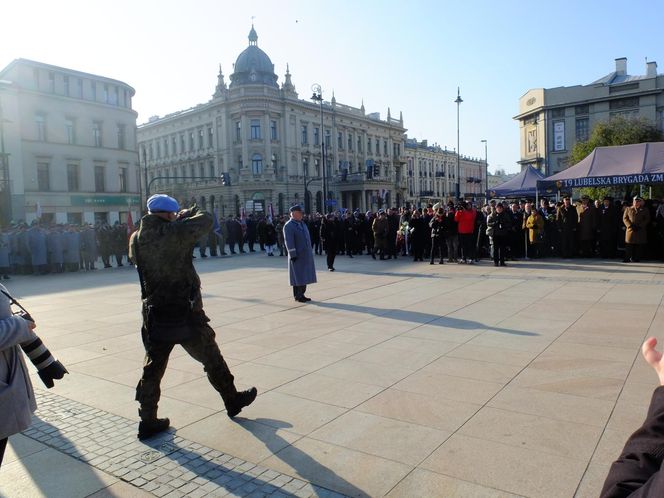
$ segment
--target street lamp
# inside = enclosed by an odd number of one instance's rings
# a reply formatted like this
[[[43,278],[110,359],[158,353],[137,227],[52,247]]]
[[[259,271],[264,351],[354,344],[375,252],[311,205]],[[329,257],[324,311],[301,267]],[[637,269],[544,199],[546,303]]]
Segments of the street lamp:
[[[488,156],[487,151],[488,147],[486,139],[482,139],[480,143],[484,143],[485,149],[485,189],[484,187],[485,193],[484,191],[485,197],[485,203],[488,203]]]
[[[320,113],[321,125],[319,134],[321,146],[322,170],[323,205],[323,213],[327,213],[327,198],[328,196],[326,174],[325,155],[324,125],[322,89],[320,85],[315,84],[311,86],[313,93],[311,99],[312,100],[319,103],[320,107]]]
[[[460,105],[463,101],[460,96],[460,89],[458,86],[458,94],[456,100],[454,101],[457,105],[457,154],[456,177],[456,196],[457,202],[460,198],[460,148],[459,117]]]

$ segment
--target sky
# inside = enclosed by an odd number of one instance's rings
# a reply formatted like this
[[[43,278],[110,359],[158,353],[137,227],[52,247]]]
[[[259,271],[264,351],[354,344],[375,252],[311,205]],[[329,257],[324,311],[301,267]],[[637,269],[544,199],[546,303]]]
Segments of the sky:
[[[220,63],[228,84],[236,57],[247,47],[252,21],[258,34],[258,46],[270,56],[281,85],[288,63],[294,84],[301,99],[310,99],[312,84],[320,83],[326,101],[334,94],[339,103],[359,107],[363,101],[367,112],[379,112],[385,120],[388,106],[396,119],[402,111],[408,136],[453,149],[457,148],[457,87],[463,100],[459,108],[461,154],[484,160],[486,139],[489,170],[519,171],[519,154],[518,99],[530,89],[587,84],[615,70],[615,58],[628,57],[628,74],[645,74],[645,60],[660,62],[659,72],[664,73],[664,50],[660,25],[664,9],[661,0],[592,0],[520,1],[338,0],[331,2],[244,0],[60,0],[3,0],[0,5],[3,27],[0,33],[0,68],[21,57],[124,81],[136,89],[133,105],[140,125],[154,115],[161,116],[209,101],[215,88]]]

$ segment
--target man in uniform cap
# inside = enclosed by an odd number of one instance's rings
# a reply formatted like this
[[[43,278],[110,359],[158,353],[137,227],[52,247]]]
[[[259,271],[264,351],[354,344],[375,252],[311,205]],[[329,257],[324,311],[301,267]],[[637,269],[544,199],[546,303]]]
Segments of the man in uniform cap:
[[[143,323],[141,334],[146,353],[142,377],[136,389],[136,399],[140,404],[139,413],[141,420],[138,433],[139,440],[168,429],[170,422],[168,418],[157,418],[157,411],[160,394],[160,383],[165,371],[169,356],[175,344],[179,344],[195,359],[204,365],[204,369],[212,386],[220,393],[229,417],[234,417],[245,407],[253,402],[257,394],[256,387],[238,393],[234,384],[234,379],[216,343],[214,330],[208,325],[209,319],[204,312],[200,288],[200,280],[193,264],[192,253],[195,245],[202,235],[210,230],[213,224],[213,216],[195,206],[181,211],[176,200],[164,194],[155,194],[147,200],[148,214],[142,218],[139,230],[133,233],[130,240],[130,258],[136,265],[141,283]],[[184,336],[175,337],[168,333],[169,323],[178,319],[185,322],[188,333]]]
[[[290,213],[290,220],[284,225],[283,230],[285,245],[289,256],[288,264],[290,284],[293,288],[293,296],[296,301],[304,303],[312,300],[305,296],[306,288],[307,284],[316,283],[316,274],[311,241],[308,228],[302,220],[303,216],[301,205],[294,205],[289,209]]]

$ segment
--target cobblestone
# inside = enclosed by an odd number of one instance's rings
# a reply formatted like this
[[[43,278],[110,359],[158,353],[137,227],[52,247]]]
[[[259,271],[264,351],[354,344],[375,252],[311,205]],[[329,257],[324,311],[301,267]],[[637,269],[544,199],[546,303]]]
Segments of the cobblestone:
[[[334,492],[191,441],[168,432],[145,442],[135,441],[136,422],[85,405],[52,393],[39,391],[37,395],[40,408],[32,426],[22,434],[89,464],[158,497],[178,498],[186,496],[191,498],[241,496],[280,498],[297,496],[303,498],[326,496],[337,498],[343,496]],[[95,433],[88,428],[95,427]]]

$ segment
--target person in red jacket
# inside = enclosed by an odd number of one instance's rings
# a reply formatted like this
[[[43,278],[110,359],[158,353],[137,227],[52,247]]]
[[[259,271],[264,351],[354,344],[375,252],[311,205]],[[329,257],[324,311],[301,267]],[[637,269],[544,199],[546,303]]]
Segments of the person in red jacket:
[[[455,214],[455,220],[458,224],[458,230],[459,244],[461,252],[461,259],[458,263],[463,263],[474,264],[474,242],[473,235],[475,227],[475,220],[477,213],[471,203],[462,201]]]
[[[662,353],[655,349],[657,338],[649,337],[642,346],[642,353],[647,363],[654,369],[658,376],[660,385],[654,391],[645,421],[642,426],[630,436],[619,458],[612,464],[600,495],[601,498],[638,497],[664,497],[664,361]]]

